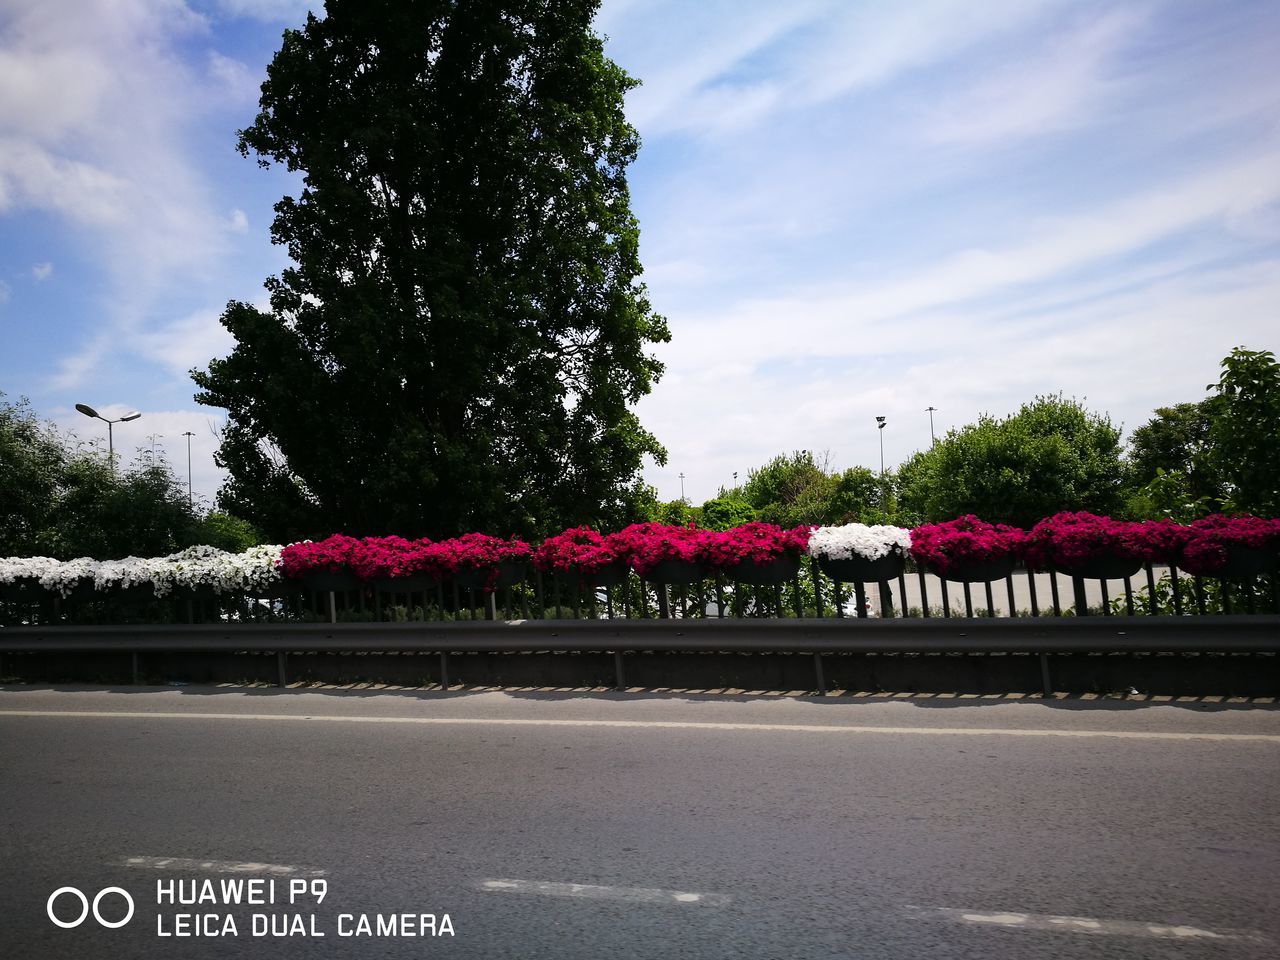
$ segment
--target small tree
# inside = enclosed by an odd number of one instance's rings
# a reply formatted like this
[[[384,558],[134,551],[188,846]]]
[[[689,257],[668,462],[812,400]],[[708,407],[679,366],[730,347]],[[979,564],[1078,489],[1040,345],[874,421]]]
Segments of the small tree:
[[[1215,413],[1209,431],[1211,443],[1210,460],[1224,484],[1223,505],[1229,509],[1272,517],[1280,515],[1280,365],[1270,351],[1253,351],[1237,346],[1221,363],[1222,373],[1218,383],[1208,385],[1216,394],[1210,399]]]
[[[989,521],[1025,525],[1062,510],[1087,510],[1105,514],[1118,507],[1122,476],[1119,433],[1106,416],[1089,412],[1075,401],[1059,396],[1041,396],[1003,420],[984,415],[976,423],[951,432],[930,449],[915,454],[897,471],[901,505],[905,511],[926,520],[943,520],[971,512]]]

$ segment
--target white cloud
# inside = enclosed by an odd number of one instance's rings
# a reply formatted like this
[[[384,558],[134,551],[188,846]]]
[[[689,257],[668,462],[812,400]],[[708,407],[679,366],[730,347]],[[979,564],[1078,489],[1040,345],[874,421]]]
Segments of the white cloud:
[[[247,232],[248,226],[248,221],[245,212],[238,208],[234,208],[227,220],[227,226],[230,231],[234,233],[243,234]]]
[[[789,356],[805,353],[875,353],[912,348],[921,334],[909,324],[889,322],[917,313],[979,298],[1061,275],[1149,246],[1157,241],[1207,221],[1222,221],[1268,207],[1280,199],[1280,150],[1231,162],[1122,200],[1088,214],[1042,221],[1018,245],[961,250],[930,265],[916,266],[897,278],[873,284],[822,286],[799,294],[748,299],[690,322],[681,333],[682,350],[744,356]],[[797,341],[793,327],[778,318],[805,318],[806,337]],[[873,342],[858,332],[877,324],[885,324]],[[968,334],[955,328],[937,333],[951,340]]]
[[[243,62],[214,51],[208,51],[208,71],[210,76],[225,92],[229,99],[239,102],[252,102],[257,100],[262,79]]]
[[[38,282],[48,279],[53,273],[53,265],[50,261],[32,265],[31,272],[33,278]]]
[[[984,71],[973,85],[959,93],[945,98],[929,121],[922,135],[933,142],[972,144],[1058,131],[1086,122],[1096,122],[1100,110],[1114,109],[1122,81],[1111,74],[1114,56],[1131,43],[1146,19],[1139,11],[1113,10],[1074,29],[1064,37],[1052,39],[1035,52],[994,70]]]
[[[133,347],[142,356],[165,367],[175,376],[185,380],[190,369],[206,367],[211,359],[228,355],[235,344],[231,335],[219,322],[220,311],[209,309],[199,311],[172,321],[152,330],[137,334]]]
[[[0,213],[25,209],[47,213],[80,228],[70,235],[107,279],[102,310],[95,322],[110,334],[89,338],[71,329],[63,342],[81,344],[74,354],[60,358],[50,386],[64,390],[89,376],[114,345],[131,343],[129,334],[148,325],[157,306],[168,297],[217,282],[216,265],[227,241],[193,142],[193,130],[218,100],[200,73],[187,65],[177,47],[185,39],[207,33],[208,23],[179,0],[54,0],[36,5],[0,0],[0,147]]]
[[[645,83],[628,97],[628,117],[646,135],[686,131],[696,135],[738,130],[756,125],[772,114],[816,105],[885,84],[899,76],[935,63],[953,60],[975,45],[1013,32],[1063,4],[1065,0],[988,0],[980,5],[962,0],[923,0],[892,4],[847,4],[826,0],[783,4],[730,5],[727,11],[716,5],[672,5],[667,14],[683,27],[643,46],[621,29],[638,18],[640,7],[631,5],[610,14],[608,21],[623,60]]]

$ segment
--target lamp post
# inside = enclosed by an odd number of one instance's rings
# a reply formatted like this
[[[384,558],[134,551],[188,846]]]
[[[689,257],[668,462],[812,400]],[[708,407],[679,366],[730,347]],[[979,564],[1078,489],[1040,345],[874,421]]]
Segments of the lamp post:
[[[191,438],[194,434],[190,430],[183,434],[187,439],[188,467],[188,482],[189,504],[189,510],[193,509],[192,481]]]
[[[102,416],[93,408],[85,404],[76,403],[75,409],[88,417],[102,420],[108,425],[109,443],[109,460],[113,475],[115,471],[113,440],[113,427],[114,423],[132,421],[141,417],[140,412],[134,411],[122,417],[113,420]]]
[[[886,502],[884,478],[884,460],[883,431],[886,425],[886,416],[876,416],[880,441],[880,495],[882,512],[886,511]]]
[[[682,503],[685,499],[685,495],[684,482],[685,476],[682,471],[679,476],[681,487],[681,499]]]
[[[929,413],[931,440],[931,445],[936,444],[936,437],[934,433],[934,424],[933,413],[938,409],[931,405],[925,411]]]

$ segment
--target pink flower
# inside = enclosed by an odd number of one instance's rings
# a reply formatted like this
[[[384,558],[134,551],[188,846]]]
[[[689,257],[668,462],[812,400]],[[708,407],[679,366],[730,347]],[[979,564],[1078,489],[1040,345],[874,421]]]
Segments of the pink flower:
[[[625,558],[625,552],[614,537],[606,537],[586,526],[567,530],[560,534],[546,539],[533,553],[533,564],[538,570],[566,573],[593,574]]]
[[[937,572],[944,573],[954,568],[990,562],[1011,555],[1019,558],[1023,553],[1027,536],[1026,532],[1018,528],[985,522],[972,515],[966,515],[951,521],[920,526],[911,530],[911,552],[914,558],[924,563]]]
[[[1184,540],[1178,565],[1193,575],[1213,574],[1225,565],[1230,547],[1240,547],[1263,550],[1280,548],[1280,520],[1245,516],[1228,516],[1219,514],[1205,517],[1193,522],[1185,528]]]

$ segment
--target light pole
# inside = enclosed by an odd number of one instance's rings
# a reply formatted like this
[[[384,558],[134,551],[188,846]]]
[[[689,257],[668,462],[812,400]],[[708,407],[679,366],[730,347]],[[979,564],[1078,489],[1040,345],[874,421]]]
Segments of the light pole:
[[[682,471],[679,476],[681,487],[681,499],[682,503],[685,499],[684,482],[685,476]]]
[[[187,439],[188,467],[189,510],[193,509],[192,481],[191,438],[194,434],[190,430],[183,434]]]
[[[934,433],[934,424],[933,413],[938,409],[930,405],[925,411],[929,413],[931,440],[931,445],[936,444],[936,437]]]
[[[880,441],[880,478],[881,508],[883,513],[886,508],[886,502],[884,478],[884,460],[883,431],[886,425],[886,416],[876,416]]]
[[[141,417],[140,412],[134,411],[122,417],[113,420],[103,416],[90,406],[79,403],[75,405],[75,409],[88,417],[102,420],[108,425],[109,441],[109,460],[113,475],[115,471],[113,441],[113,423],[133,421]]]

